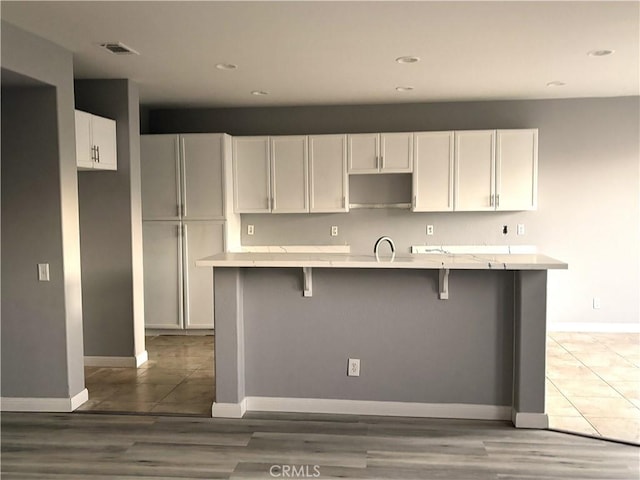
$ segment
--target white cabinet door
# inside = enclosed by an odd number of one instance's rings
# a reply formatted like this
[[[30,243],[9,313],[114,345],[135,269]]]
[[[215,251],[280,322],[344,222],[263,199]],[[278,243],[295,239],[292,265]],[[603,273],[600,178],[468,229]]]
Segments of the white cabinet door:
[[[271,188],[272,196],[271,209],[272,213],[307,213],[308,209],[307,138],[306,136],[280,136],[271,138]]]
[[[494,194],[494,156],[495,130],[467,131],[455,132],[455,180],[454,207],[456,211],[486,211],[495,209]]]
[[[92,115],[91,118],[91,135],[93,144],[96,150],[95,152],[93,168],[101,170],[117,170],[117,153],[116,130],[116,123],[114,120]]]
[[[224,251],[224,222],[212,222],[192,221],[183,223],[184,294],[185,328],[190,329],[214,329],[214,309],[213,278],[212,269],[196,267],[195,261],[204,257],[210,256]]]
[[[422,212],[441,212],[453,210],[454,143],[454,132],[424,132],[415,134],[414,141],[415,154],[413,168],[413,211]]]
[[[233,142],[234,193],[235,207],[235,213],[266,213],[270,211],[270,200],[271,196],[270,183],[269,137],[234,137]]]
[[[143,226],[143,249],[145,324],[145,328],[174,329],[181,329],[183,324],[182,259],[182,239],[180,222],[144,221]]]
[[[413,161],[413,134],[404,132],[402,133],[381,133],[379,136],[380,146],[379,150],[380,160],[380,169],[381,173],[411,173]]]
[[[496,139],[496,210],[533,210],[537,208],[537,129],[529,129],[525,130],[498,130]]]
[[[379,139],[379,135],[377,134],[352,134],[348,135],[348,169],[350,174],[369,173],[378,173],[380,164]]]
[[[310,212],[321,213],[348,212],[348,188],[347,165],[347,135],[319,135],[309,137],[309,200]]]
[[[179,171],[178,137],[174,135],[144,135],[140,137],[141,161],[141,176],[142,210],[143,220],[179,219],[181,202],[178,183]]]
[[[202,219],[222,219],[224,214],[223,209],[224,176],[223,169],[221,135],[215,134],[190,134],[180,136],[180,142],[182,162],[181,188],[183,209],[182,214],[184,220]]]
[[[78,169],[93,169],[93,145],[91,139],[91,114],[79,110],[75,110],[75,125],[76,147],[76,156]]]

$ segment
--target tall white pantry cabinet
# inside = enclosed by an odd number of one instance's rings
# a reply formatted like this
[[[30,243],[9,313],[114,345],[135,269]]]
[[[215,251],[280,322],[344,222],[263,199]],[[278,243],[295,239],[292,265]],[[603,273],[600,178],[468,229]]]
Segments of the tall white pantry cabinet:
[[[149,329],[214,329],[213,275],[211,269],[195,267],[197,259],[225,251],[226,214],[225,175],[230,167],[230,136],[221,134],[195,134],[175,135],[141,135],[141,184],[142,190],[145,326]]]

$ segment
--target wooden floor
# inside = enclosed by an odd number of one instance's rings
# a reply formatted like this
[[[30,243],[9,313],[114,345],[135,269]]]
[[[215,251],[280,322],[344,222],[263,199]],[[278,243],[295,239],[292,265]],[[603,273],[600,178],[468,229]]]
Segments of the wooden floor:
[[[429,479],[482,480],[614,479],[635,480],[639,479],[639,448],[605,441],[549,431],[520,430],[502,422],[343,416],[251,413],[239,420],[145,415],[6,413],[2,415],[2,479],[13,479],[128,479],[146,477],[150,479],[283,478]]]

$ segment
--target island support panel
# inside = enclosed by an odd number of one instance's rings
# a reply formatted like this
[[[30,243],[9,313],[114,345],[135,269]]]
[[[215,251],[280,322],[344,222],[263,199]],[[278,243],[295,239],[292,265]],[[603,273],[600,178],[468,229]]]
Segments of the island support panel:
[[[216,400],[212,412],[217,417],[241,417],[246,410],[261,410],[422,416],[453,418],[511,419],[517,427],[542,428],[547,426],[544,403],[546,271],[455,270],[456,292],[447,303],[438,300],[439,270],[345,269],[314,268],[314,297],[304,297],[299,293],[304,281],[298,268],[249,268],[215,267],[216,343]],[[361,377],[346,377],[346,360],[349,355],[362,359]]]

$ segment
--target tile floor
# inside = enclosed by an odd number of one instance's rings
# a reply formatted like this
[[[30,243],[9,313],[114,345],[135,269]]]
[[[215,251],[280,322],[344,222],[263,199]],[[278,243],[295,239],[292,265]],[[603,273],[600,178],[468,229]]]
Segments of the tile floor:
[[[89,391],[89,400],[78,410],[95,412],[158,413],[211,416],[211,407],[215,393],[214,370],[213,336],[151,336],[146,338],[146,346],[150,359],[139,369],[125,368],[85,367],[86,384]]]
[[[547,340],[547,375],[546,408],[552,428],[640,443],[640,333],[583,333],[551,332]]]

